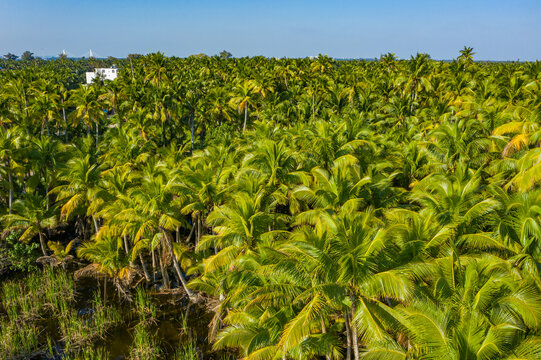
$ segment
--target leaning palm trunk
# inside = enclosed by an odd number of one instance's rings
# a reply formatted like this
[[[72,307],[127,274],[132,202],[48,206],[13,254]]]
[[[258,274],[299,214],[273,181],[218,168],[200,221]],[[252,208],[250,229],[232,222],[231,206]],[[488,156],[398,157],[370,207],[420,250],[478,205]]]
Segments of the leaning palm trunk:
[[[172,242],[172,238],[168,231],[162,228],[162,232],[166,240],[166,243],[168,247],[168,249],[172,255],[173,263],[177,276],[190,300],[192,296],[192,292],[187,288],[187,282],[184,276],[176,255],[173,248]]]
[[[129,249],[128,240],[126,235],[123,235],[123,240],[124,248],[126,255],[129,255]]]
[[[154,284],[156,281],[156,272],[157,274],[156,267],[156,261],[155,250],[153,249],[151,250],[152,262],[152,272],[153,276],[152,276]]]
[[[200,212],[197,216],[197,225],[196,242],[196,247],[197,247],[201,239],[202,233],[202,225],[201,214]]]
[[[195,222],[194,224],[193,222],[192,227],[188,236],[187,237],[185,242],[188,243],[189,243],[189,242],[193,235],[195,231]],[[180,238],[179,240],[177,236],[177,242],[180,242]],[[177,234],[179,234],[178,232]]]
[[[129,256],[129,251],[130,251],[128,239],[127,235],[124,235],[123,238],[124,249],[127,256]],[[134,264],[130,257],[129,263],[130,267],[134,267]]]
[[[41,231],[38,232],[41,248],[42,252],[44,256],[48,256],[46,248],[45,240],[43,235]]]
[[[163,251],[161,251],[161,247],[158,247],[158,256],[159,264],[163,282],[163,286],[165,290],[170,288],[168,275],[165,269]]]
[[[97,235],[99,231],[99,226],[96,218],[94,218],[96,217],[92,215],[92,218],[94,225],[96,233]]]
[[[147,282],[150,282],[152,278],[151,278],[150,274],[149,274],[143,258],[141,254],[139,254],[139,258],[143,271],[145,278]]]

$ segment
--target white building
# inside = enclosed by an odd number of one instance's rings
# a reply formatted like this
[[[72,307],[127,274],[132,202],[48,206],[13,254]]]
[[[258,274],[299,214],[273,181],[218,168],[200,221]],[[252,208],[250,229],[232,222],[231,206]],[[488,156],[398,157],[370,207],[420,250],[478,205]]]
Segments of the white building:
[[[98,76],[103,80],[114,80],[116,79],[118,74],[118,70],[115,66],[111,68],[97,68],[92,72],[86,72],[86,82],[87,84],[91,84],[96,77]]]

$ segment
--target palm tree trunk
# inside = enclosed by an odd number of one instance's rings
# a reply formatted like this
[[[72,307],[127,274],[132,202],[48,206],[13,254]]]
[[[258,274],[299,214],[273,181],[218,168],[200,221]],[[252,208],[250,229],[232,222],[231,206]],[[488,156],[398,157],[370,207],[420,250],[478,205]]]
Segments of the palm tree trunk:
[[[320,318],[321,324],[322,334],[326,334],[326,328],[325,324],[324,319],[323,317]],[[331,360],[328,349],[326,352],[325,359],[327,360]]]
[[[41,231],[42,230],[38,231],[39,238],[42,252],[44,256],[48,256],[48,254],[46,248],[45,240]]]
[[[94,216],[95,215],[92,215],[92,219],[95,227],[96,234],[98,234],[99,230],[99,228],[97,220]]]
[[[197,248],[200,239],[198,238],[200,237],[199,230],[199,220],[200,214],[197,214],[192,226],[192,230],[195,229],[195,247]]]
[[[191,229],[189,234],[187,238],[186,239],[187,244],[190,240],[195,230],[195,225],[196,224],[192,223],[192,229]]]
[[[314,120],[315,112],[315,96],[313,92],[312,97],[312,120]]]
[[[247,121],[248,113],[248,104],[246,103],[244,107],[245,112],[244,117],[243,132],[246,130]]]
[[[129,246],[128,242],[127,235],[123,235],[124,250],[125,250],[126,255],[129,255]]]
[[[152,260],[152,264],[153,278],[153,282],[156,282],[156,264],[155,253],[155,249],[153,249],[151,250]]]
[[[197,237],[196,246],[198,245],[201,239],[202,233],[202,224],[201,213],[199,213],[197,217]]]
[[[63,119],[65,127],[65,140],[67,144],[68,142],[68,127],[67,123],[66,114],[64,106],[64,101],[62,98],[62,111]]]
[[[98,147],[99,143],[99,121],[96,121],[96,147]]]
[[[9,214],[12,214],[13,196],[13,180],[11,172],[11,169],[8,168],[8,174],[9,190],[9,201],[8,199],[9,205]],[[9,160],[8,162],[8,166],[9,168]]]
[[[149,274],[143,258],[141,254],[139,254],[139,257],[140,261],[144,274],[146,281],[149,282],[151,281],[151,276]]]
[[[168,231],[162,228],[162,232],[166,239],[167,244],[173,260],[173,264],[178,278],[182,285],[185,291],[189,298],[193,297],[192,296],[192,292],[187,288],[187,282],[184,276],[176,255],[173,248],[172,242],[172,238]]]
[[[163,285],[164,289],[168,289],[170,288],[168,275],[165,269],[164,262],[163,251],[161,251],[161,247],[159,245],[158,250],[158,257],[160,269],[162,277]]]
[[[347,347],[346,354],[346,360],[351,360],[351,344],[352,346],[351,340],[350,321],[349,322],[348,310],[344,311],[344,317],[346,336]]]
[[[128,239],[127,235],[124,235],[123,238],[124,249],[127,256],[129,256],[129,249],[130,251]],[[129,262],[130,267],[134,267],[135,265],[133,261],[131,260],[131,256]]]
[[[351,321],[350,325],[352,342],[354,360],[359,360],[359,350],[358,343],[357,330],[355,325],[352,321],[354,317],[355,309],[354,298],[353,301],[351,309]]]
[[[191,134],[191,149],[193,153],[194,145],[195,130],[194,127],[194,113],[193,110],[190,114],[190,118]]]

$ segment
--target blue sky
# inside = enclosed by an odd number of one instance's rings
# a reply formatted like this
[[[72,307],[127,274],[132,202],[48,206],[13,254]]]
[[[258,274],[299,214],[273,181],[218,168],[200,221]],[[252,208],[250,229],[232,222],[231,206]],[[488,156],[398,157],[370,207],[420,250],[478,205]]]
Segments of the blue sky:
[[[426,52],[436,59],[454,59],[465,45],[475,48],[477,60],[541,60],[541,0],[483,0],[429,1],[425,0],[323,1],[316,0],[264,1],[157,0],[153,1],[135,0],[0,0],[0,53],[12,52],[19,55],[27,49],[41,56],[56,55],[64,49],[72,56],[80,56],[92,49],[97,55],[123,57],[130,53],[145,53],[161,51],[170,56],[186,56],[199,53],[215,54],[225,49],[237,56],[253,56],[300,57],[323,54],[339,58],[373,58],[392,51],[399,57],[406,58],[417,52]]]

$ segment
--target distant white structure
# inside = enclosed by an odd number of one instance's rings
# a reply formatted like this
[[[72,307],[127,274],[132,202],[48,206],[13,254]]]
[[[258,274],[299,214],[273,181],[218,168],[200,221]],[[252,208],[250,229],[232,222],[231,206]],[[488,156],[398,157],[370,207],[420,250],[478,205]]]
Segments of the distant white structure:
[[[86,72],[86,82],[87,84],[91,84],[98,75],[102,80],[114,80],[116,79],[118,74],[118,70],[117,68],[113,66],[112,68],[97,68],[92,72]]]

